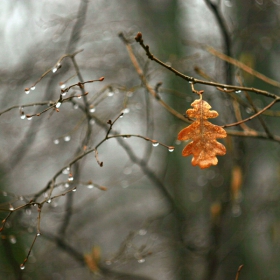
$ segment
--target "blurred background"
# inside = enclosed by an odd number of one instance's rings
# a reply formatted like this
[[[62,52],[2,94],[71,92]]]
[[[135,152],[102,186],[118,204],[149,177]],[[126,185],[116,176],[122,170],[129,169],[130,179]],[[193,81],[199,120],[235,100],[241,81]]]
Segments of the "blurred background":
[[[177,140],[177,133],[189,123],[173,115],[162,105],[162,101],[174,109],[182,116],[197,97],[192,91],[189,83],[147,58],[144,51],[134,38],[139,30],[154,56],[188,76],[222,83],[253,87],[279,94],[279,87],[264,82],[210,53],[206,46],[232,57],[275,80],[280,80],[278,69],[280,5],[278,0],[204,0],[64,1],[10,1],[0,2],[1,45],[0,50],[0,108],[1,146],[0,169],[0,220],[10,217],[2,224],[0,250],[0,279],[52,279],[56,280],[81,279],[178,279],[211,280],[234,279],[239,266],[244,264],[239,279],[278,279],[280,255],[279,160],[279,125],[280,107],[276,104],[260,118],[255,118],[244,126],[229,128],[229,137],[220,141],[227,147],[227,154],[219,159],[218,165],[202,170],[191,165],[191,157],[184,158],[181,154],[185,144]],[[196,84],[196,90],[204,90],[203,96],[220,115],[211,122],[221,125],[235,122],[238,110],[243,120],[253,114],[254,107],[262,109],[273,100],[255,93],[235,92],[229,94],[214,87]],[[104,81],[85,84],[86,98],[74,98],[63,102],[58,113],[53,109],[31,119],[25,116],[39,113],[58,100],[62,89],[77,83],[101,78],[105,77]],[[125,135],[136,134],[166,145],[155,145],[138,137],[123,137],[108,139],[98,147],[98,160],[104,164],[102,168],[98,163],[94,151],[67,167],[75,159],[104,140],[110,126],[107,121],[114,121],[122,111],[125,116],[116,120],[109,135]],[[149,86],[156,91],[160,98],[156,98],[148,91],[129,58],[135,56]],[[38,231],[38,205],[30,204],[30,200],[41,204],[40,231],[24,269],[20,269]],[[262,137],[231,136],[243,131],[257,131]],[[56,184],[50,200],[46,188],[57,173]],[[80,51],[75,56],[75,62],[68,56],[61,61],[61,67],[54,72],[60,57]],[[83,93],[77,86],[70,89],[63,98]],[[51,70],[36,85],[35,89],[28,90],[47,70]],[[170,152],[167,146],[174,146],[175,150]],[[70,171],[75,180],[69,181]]]

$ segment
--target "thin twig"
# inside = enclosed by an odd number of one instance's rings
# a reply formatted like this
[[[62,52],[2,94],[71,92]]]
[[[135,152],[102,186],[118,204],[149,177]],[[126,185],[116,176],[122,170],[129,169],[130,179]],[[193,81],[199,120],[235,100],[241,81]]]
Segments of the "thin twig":
[[[144,42],[142,38],[142,34],[143,33],[139,32],[138,33],[135,38],[135,39],[142,47],[146,52],[146,54],[149,59],[153,60],[162,66],[166,68],[172,72],[176,75],[191,83],[195,84],[195,83],[219,87],[226,89],[233,89],[237,91],[241,90],[242,91],[246,90],[247,91],[254,92],[258,94],[264,95],[271,98],[275,98],[278,96],[269,92],[251,87],[249,87],[237,86],[208,81],[197,79],[193,77],[189,76],[183,74],[177,70],[166,64],[161,61],[152,54],[151,53],[149,49],[149,46],[144,44]]]
[[[240,265],[237,272],[235,279],[236,280],[238,280],[240,275],[240,273],[244,265]]]

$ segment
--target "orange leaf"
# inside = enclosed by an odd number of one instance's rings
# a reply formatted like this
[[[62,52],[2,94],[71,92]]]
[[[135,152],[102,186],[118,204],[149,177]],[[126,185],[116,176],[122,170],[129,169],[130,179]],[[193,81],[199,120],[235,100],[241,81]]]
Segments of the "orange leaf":
[[[215,118],[219,115],[216,111],[212,110],[210,105],[205,101],[201,98],[194,101],[191,105],[194,109],[187,109],[186,114],[191,118],[195,118],[195,120],[192,124],[185,128],[180,131],[178,135],[178,140],[182,141],[192,139],[193,141],[191,142],[183,149],[182,154],[184,156],[188,156],[193,154],[192,164],[193,166],[197,165],[201,168],[207,168],[218,163],[218,158],[217,160],[216,155],[226,155],[226,148],[220,143],[215,140],[218,138],[224,138],[227,136],[226,132],[222,127],[215,125],[211,123],[206,119],[211,118]]]

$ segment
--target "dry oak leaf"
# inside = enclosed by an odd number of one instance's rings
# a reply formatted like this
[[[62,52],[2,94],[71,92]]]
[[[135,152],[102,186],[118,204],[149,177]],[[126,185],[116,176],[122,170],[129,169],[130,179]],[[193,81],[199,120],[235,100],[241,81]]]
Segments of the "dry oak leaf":
[[[216,165],[218,162],[216,155],[226,155],[226,150],[225,146],[215,140],[218,138],[224,138],[227,136],[226,132],[222,127],[215,125],[211,123],[206,119],[211,118],[216,118],[219,114],[214,110],[210,110],[211,106],[205,101],[201,98],[194,101],[191,105],[194,109],[189,109],[185,112],[190,118],[194,118],[195,120],[192,124],[185,128],[180,131],[178,135],[178,140],[182,141],[192,139],[193,141],[191,142],[183,149],[182,154],[184,156],[188,156],[193,154],[192,164],[193,166],[198,165],[202,169],[210,167],[212,165]]]

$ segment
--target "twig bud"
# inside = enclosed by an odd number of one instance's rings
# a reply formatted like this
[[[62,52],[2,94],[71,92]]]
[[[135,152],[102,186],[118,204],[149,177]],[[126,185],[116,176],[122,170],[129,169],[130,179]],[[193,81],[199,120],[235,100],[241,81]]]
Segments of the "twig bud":
[[[138,42],[142,41],[142,33],[140,32],[139,31],[135,37],[135,40]]]

